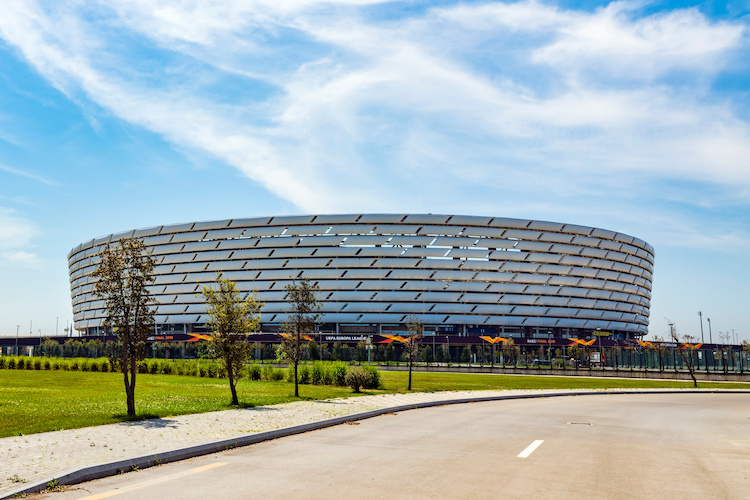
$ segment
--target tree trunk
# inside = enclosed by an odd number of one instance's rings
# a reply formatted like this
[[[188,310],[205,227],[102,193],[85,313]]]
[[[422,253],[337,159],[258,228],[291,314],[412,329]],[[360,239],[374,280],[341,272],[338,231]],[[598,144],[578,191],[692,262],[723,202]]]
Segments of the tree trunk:
[[[412,387],[412,360],[410,356],[409,360],[409,364],[408,381],[408,388],[407,390],[411,391]]]
[[[695,378],[692,360],[688,358],[682,350],[680,350],[680,353],[684,363],[685,363],[687,367],[694,384],[694,387],[697,388],[698,387],[696,378]]]
[[[124,377],[126,393],[127,409],[127,415],[130,417],[136,417],[134,393],[135,391],[136,367],[136,361],[132,358],[128,360],[128,364],[124,371]]]
[[[231,365],[227,365],[227,374],[229,381],[232,398],[231,405],[239,405],[238,399],[236,391],[236,384],[234,378],[234,374]]]
[[[295,392],[295,397],[299,397],[298,384],[298,361],[294,361],[294,372]]]

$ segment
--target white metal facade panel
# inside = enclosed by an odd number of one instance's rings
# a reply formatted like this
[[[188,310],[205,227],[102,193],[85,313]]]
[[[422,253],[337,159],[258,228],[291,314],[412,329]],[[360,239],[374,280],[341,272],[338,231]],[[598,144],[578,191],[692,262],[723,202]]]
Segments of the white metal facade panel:
[[[227,220],[204,221],[200,222],[196,222],[193,227],[193,230],[217,230],[222,229],[227,227],[232,220],[226,219]]]

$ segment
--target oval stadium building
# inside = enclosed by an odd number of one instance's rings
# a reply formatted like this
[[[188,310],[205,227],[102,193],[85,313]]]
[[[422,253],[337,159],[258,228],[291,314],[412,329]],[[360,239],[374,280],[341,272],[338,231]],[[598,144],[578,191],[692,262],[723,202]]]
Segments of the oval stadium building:
[[[218,272],[236,283],[241,291],[257,291],[263,305],[260,329],[265,333],[277,333],[286,316],[285,286],[293,280],[308,279],[319,287],[322,306],[321,332],[333,334],[381,334],[403,332],[407,315],[418,315],[428,331],[457,336],[493,334],[520,338],[589,337],[605,330],[612,338],[637,339],[647,333],[654,258],[653,247],[638,238],[608,230],[562,223],[492,217],[424,214],[353,214],[269,217],[193,222],[126,231],[93,239],[74,248],[68,256],[75,329],[89,335],[103,332],[104,304],[93,293],[94,273],[102,247],[124,238],[141,238],[156,260],[155,281],[150,288],[156,300],[156,330],[163,332],[205,332],[206,308],[200,293],[202,285],[214,283]]]

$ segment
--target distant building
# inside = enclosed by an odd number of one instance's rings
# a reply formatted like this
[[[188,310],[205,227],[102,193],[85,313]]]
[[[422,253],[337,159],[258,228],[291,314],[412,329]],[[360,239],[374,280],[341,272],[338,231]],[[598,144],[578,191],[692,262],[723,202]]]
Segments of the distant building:
[[[520,338],[589,337],[599,330],[609,332],[612,338],[635,339],[647,334],[654,255],[653,247],[640,239],[617,232],[571,224],[491,217],[423,214],[352,214],[272,217],[195,222],[132,230],[100,237],[77,246],[68,255],[75,328],[85,334],[95,334],[103,330],[104,304],[93,295],[93,273],[102,246],[126,238],[141,238],[157,260],[156,279],[151,289],[157,301],[156,332],[202,332],[207,317],[200,286],[214,282],[217,271],[236,283],[241,291],[256,291],[264,304],[261,321],[263,333],[275,333],[286,317],[285,286],[293,280],[308,279],[318,285],[323,308],[321,332],[332,334],[386,334],[404,332],[405,317],[415,313],[430,331],[450,336],[491,335]]]

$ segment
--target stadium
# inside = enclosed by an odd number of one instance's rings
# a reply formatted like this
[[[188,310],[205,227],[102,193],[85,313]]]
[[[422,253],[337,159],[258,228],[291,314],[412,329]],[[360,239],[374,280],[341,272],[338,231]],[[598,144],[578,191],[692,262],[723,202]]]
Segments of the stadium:
[[[425,334],[444,338],[501,336],[522,343],[553,343],[552,338],[587,339],[605,333],[610,339],[637,340],[647,333],[654,257],[653,248],[643,240],[614,231],[563,223],[493,217],[421,214],[352,214],[269,217],[193,222],[131,230],[99,237],[75,247],[69,254],[69,270],[75,329],[85,336],[104,334],[105,305],[93,292],[94,273],[101,248],[124,238],[140,238],[156,259],[155,280],[150,289],[156,301],[155,339],[191,339],[205,333],[206,311],[200,287],[214,282],[218,273],[235,282],[242,292],[256,291],[262,303],[261,333],[275,336],[286,317],[285,286],[293,280],[308,279],[318,286],[323,315],[319,333],[327,340],[348,340],[404,334],[406,317],[414,314],[425,324]]]

